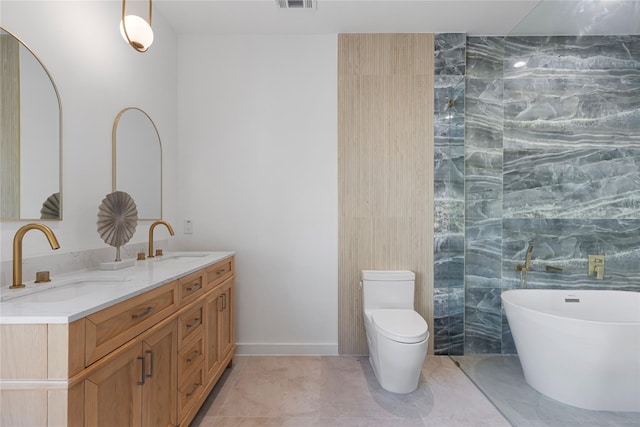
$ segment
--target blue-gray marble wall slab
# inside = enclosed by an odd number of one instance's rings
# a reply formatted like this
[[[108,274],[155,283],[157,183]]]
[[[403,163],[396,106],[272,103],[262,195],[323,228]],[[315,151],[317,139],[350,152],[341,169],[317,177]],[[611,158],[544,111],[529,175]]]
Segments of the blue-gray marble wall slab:
[[[602,218],[640,218],[640,148],[630,149],[616,149],[606,145],[598,149],[550,150],[524,150],[504,152],[504,218],[571,218],[575,219]]]
[[[527,276],[527,287],[534,288],[618,289],[640,291],[640,63],[640,36],[588,36],[584,37],[473,37],[467,39],[465,106],[465,199],[464,353],[515,353],[515,348],[499,296],[502,290],[521,286],[520,273],[513,268],[524,261],[528,243],[534,243],[532,270]],[[587,256],[595,254],[605,255],[605,276],[603,281],[587,275]],[[514,68],[515,61],[526,61],[525,67]],[[562,270],[550,273],[548,267]]]
[[[436,75],[454,75],[465,76],[465,60],[464,53],[466,42],[466,34],[462,33],[440,33],[435,35],[434,40],[434,67]]]
[[[499,297],[501,289],[501,243],[503,207],[503,84],[502,71],[503,43],[501,38],[491,37],[473,38],[467,40],[467,64],[465,112],[465,273],[464,353],[492,353],[501,351],[502,331],[502,318]]]
[[[501,352],[502,334],[501,288],[467,288],[465,295],[465,333],[464,350],[465,354],[475,354],[479,353],[484,354],[493,354]]]
[[[505,219],[503,229],[503,288],[520,288],[520,274],[513,269],[516,264],[524,262],[527,245],[530,241],[534,245],[532,253],[532,271],[528,273],[527,284],[528,288],[556,288],[640,290],[640,220],[634,219],[628,220],[606,219],[589,220],[569,219]],[[587,274],[589,255],[604,255],[605,259],[604,279],[600,280]],[[547,271],[547,267],[560,268],[560,271]]]
[[[466,77],[473,79],[502,79],[504,64],[504,37],[467,37],[467,56]]]
[[[436,34],[435,39],[434,123],[435,131],[435,178],[434,271],[434,354],[463,354],[463,333],[462,320],[464,313],[464,173],[465,55],[466,36],[462,34]]]

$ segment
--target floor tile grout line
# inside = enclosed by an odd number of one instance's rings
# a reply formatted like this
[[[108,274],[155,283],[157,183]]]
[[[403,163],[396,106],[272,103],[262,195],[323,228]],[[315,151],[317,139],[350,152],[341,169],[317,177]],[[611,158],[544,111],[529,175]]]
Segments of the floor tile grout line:
[[[475,388],[479,390],[491,404],[503,417],[512,427],[517,427],[513,423],[507,416],[498,406],[493,400],[474,380],[460,365],[461,364],[450,356],[447,356],[459,370],[463,372],[463,373],[469,380],[473,384]]]

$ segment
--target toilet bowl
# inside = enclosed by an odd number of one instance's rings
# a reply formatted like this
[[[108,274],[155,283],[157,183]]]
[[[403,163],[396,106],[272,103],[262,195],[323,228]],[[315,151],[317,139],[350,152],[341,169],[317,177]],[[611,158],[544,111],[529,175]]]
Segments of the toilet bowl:
[[[410,271],[362,270],[364,320],[369,352],[369,360],[378,381],[383,389],[395,393],[404,394],[412,392],[418,387],[422,366],[427,352],[429,335],[427,323],[413,308],[414,300],[415,274]]]

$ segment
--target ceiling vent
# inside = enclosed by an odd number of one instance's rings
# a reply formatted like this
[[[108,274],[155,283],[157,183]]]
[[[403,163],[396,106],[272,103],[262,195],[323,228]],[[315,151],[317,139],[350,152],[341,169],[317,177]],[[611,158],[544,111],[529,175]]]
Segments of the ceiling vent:
[[[277,5],[282,9],[315,9],[317,1],[313,0],[276,0]]]

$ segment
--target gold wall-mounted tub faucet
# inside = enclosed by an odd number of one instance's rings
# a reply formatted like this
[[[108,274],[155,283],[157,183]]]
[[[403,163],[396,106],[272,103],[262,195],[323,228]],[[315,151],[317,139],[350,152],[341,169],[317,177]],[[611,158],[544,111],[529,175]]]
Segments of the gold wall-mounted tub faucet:
[[[22,282],[22,241],[25,234],[30,230],[37,229],[43,232],[47,238],[52,249],[55,250],[60,248],[60,246],[55,235],[51,229],[44,224],[30,223],[20,228],[16,233],[13,240],[13,284],[9,287],[12,289],[26,287]]]
[[[166,226],[171,236],[175,235],[174,234],[174,231],[171,226],[168,222],[162,220],[158,220],[151,224],[150,228],[149,229],[149,247],[148,258],[152,258],[154,257],[153,248],[153,235],[154,229],[157,225],[161,224]]]
[[[531,261],[532,257],[533,243],[529,243],[528,246],[526,253],[524,265],[520,264],[516,264],[515,269],[516,271],[523,272],[529,272],[531,269]]]
[[[520,272],[520,288],[527,288],[527,282],[528,272],[531,271],[531,263],[533,247],[534,246],[532,242],[530,242],[526,252],[525,261],[524,265],[520,264],[516,264],[515,270]]]

